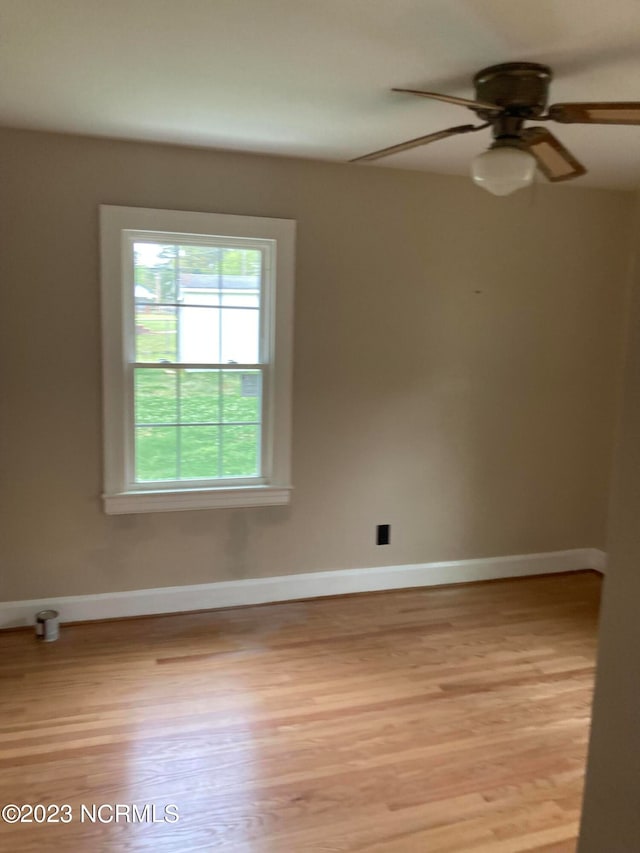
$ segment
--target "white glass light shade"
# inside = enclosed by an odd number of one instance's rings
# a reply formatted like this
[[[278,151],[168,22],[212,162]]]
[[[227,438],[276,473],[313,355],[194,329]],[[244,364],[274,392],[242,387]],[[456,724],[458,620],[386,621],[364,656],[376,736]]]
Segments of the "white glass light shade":
[[[536,161],[530,153],[514,147],[502,146],[496,148],[492,148],[475,157],[471,164],[471,173],[473,181],[479,186],[498,196],[507,195],[532,183],[535,177]]]

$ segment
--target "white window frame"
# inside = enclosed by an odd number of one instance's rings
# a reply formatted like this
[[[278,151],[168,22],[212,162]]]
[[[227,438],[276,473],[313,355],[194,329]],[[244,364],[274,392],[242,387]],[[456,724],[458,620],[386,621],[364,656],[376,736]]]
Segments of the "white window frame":
[[[107,514],[117,514],[286,504],[290,501],[291,409],[295,220],[102,205],[100,209],[104,432],[104,509]],[[261,323],[261,362],[254,367],[261,369],[263,402],[261,475],[256,478],[202,481],[177,481],[169,483],[136,483],[134,479],[132,446],[133,434],[131,389],[135,354],[133,239],[195,243],[218,239],[263,248],[263,257],[271,259],[263,265],[262,285],[264,298]]]

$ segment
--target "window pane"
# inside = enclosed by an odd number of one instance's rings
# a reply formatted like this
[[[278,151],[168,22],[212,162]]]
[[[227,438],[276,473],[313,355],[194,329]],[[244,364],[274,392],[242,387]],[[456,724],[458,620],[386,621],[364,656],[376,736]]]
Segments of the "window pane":
[[[177,422],[177,393],[176,370],[150,369],[137,368],[135,372],[134,397],[136,424],[173,423]]]
[[[223,259],[222,305],[229,306],[258,308],[260,304],[260,299],[262,268],[262,254],[260,250],[250,249],[237,249],[225,248]]]
[[[139,241],[134,242],[134,268],[135,300],[150,303],[174,303],[176,299],[175,276],[176,246],[172,244],[152,243]]]
[[[219,305],[223,299],[228,304],[234,304],[227,299],[227,294],[252,294],[252,301],[248,303],[257,307],[259,298],[262,263],[261,251],[251,249],[235,249],[223,247],[182,244],[178,246],[179,254],[177,263],[178,271],[177,301],[185,304],[198,305]],[[246,304],[243,300],[238,305]]]
[[[222,271],[215,273],[198,271],[194,272],[186,271],[181,267],[179,272],[178,295],[178,302],[187,305],[217,306],[222,304],[232,306],[240,307],[244,306],[258,308],[260,303],[260,273],[253,275],[229,275]]]
[[[211,478],[219,477],[219,427],[201,426],[186,426],[180,428],[180,479]]]
[[[190,370],[180,371],[180,422],[187,423],[220,422],[220,371]]]
[[[223,292],[221,299],[221,305],[224,307],[249,308],[258,309],[260,304],[260,297],[258,292],[244,292],[231,290]]]
[[[221,310],[222,320],[221,363],[259,363],[259,312],[252,310],[226,308]]]
[[[223,271],[226,276],[230,276],[251,277],[255,278],[261,276],[262,258],[262,253],[260,249],[237,248],[226,247],[224,250],[223,263]]]
[[[166,307],[142,303],[136,303],[136,362],[160,362],[165,361],[176,362],[176,340],[177,336],[176,321],[176,308]]]
[[[261,250],[184,243],[139,241],[134,244],[136,327],[136,361],[158,363],[258,363],[263,258]],[[135,473],[138,481],[257,476],[259,472],[261,430],[262,380],[261,371],[192,369],[174,370],[166,369],[136,369],[134,378],[135,436]]]
[[[222,260],[223,248],[215,246],[179,245],[179,266],[178,299],[182,303],[194,305],[219,305],[220,301],[222,270]]]
[[[135,457],[135,472],[137,481],[151,481],[167,479],[177,479],[177,427],[136,427]]]
[[[181,286],[183,281],[183,275],[199,275],[218,276],[222,271],[222,259],[224,250],[222,247],[197,244],[180,243],[179,248],[179,260],[180,280]]]
[[[215,307],[221,305],[222,301],[221,291],[216,284],[219,277],[182,274],[181,279],[183,283],[181,290],[180,304],[195,306],[210,306]],[[204,282],[203,279],[212,279],[211,284]],[[183,284],[186,280],[187,284]]]
[[[227,422],[237,422],[247,421],[255,423],[261,421],[261,398],[262,394],[261,385],[262,377],[260,371],[224,371],[222,385],[223,389],[222,406],[222,421]]]
[[[179,328],[178,361],[189,363],[220,363],[220,310],[216,308],[198,307],[178,307],[179,317]]]
[[[226,477],[236,476],[240,477],[257,476],[259,472],[259,430],[257,426],[245,425],[241,426],[222,426],[222,475]]]

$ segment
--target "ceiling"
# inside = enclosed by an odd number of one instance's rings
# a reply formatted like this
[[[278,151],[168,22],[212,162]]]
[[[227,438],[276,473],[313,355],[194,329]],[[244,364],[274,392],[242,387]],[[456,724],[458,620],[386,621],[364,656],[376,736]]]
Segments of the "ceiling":
[[[552,101],[597,100],[640,100],[640,2],[634,0],[310,0],[0,0],[0,125],[207,146],[340,161],[426,133],[475,119],[467,109],[390,92],[392,86],[425,88],[470,97],[472,73],[486,65],[513,60],[541,61],[553,65]],[[640,184],[640,127],[555,126],[554,130],[590,171],[574,185],[634,188]],[[470,158],[488,144],[488,133],[452,138],[360,168],[393,167],[466,174]]]

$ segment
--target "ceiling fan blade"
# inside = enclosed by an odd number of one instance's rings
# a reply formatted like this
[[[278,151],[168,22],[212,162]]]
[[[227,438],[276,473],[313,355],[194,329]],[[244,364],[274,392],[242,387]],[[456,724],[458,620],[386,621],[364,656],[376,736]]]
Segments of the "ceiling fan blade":
[[[491,111],[498,113],[502,113],[504,108],[492,103],[472,100],[459,97],[418,90],[402,88],[393,88],[392,91],[406,93],[437,100],[478,110]]]
[[[359,157],[354,158],[349,162],[359,162],[370,161],[417,147],[452,136],[469,132],[480,129],[487,125],[461,125],[432,133],[401,143],[381,149]]]
[[[548,180],[552,182],[564,181],[584,175],[587,170],[562,144],[556,137],[545,128],[535,127],[523,131],[521,135],[523,147],[531,153],[535,158],[539,167]]]
[[[561,123],[600,124],[627,125],[640,125],[640,102],[587,102],[583,103],[561,103],[550,106],[548,112],[551,119]]]

